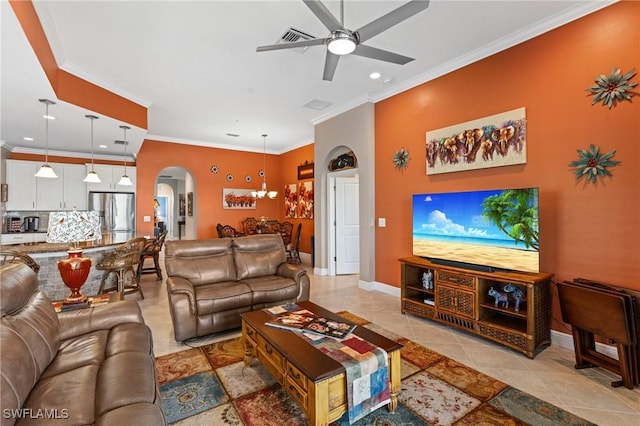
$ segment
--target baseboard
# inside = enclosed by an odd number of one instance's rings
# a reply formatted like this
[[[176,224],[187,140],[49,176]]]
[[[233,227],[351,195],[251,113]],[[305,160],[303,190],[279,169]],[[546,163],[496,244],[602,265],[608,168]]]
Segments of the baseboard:
[[[551,345],[557,346],[574,351],[574,346],[573,339],[572,335],[554,330],[551,330]],[[613,346],[604,344],[602,343],[596,342],[596,351],[604,355],[614,359],[618,360],[617,348]]]
[[[364,290],[369,291],[377,291],[388,294],[394,296],[399,297],[401,296],[401,292],[400,288],[392,286],[387,284],[374,281],[370,282],[359,280],[358,287]]]
[[[387,284],[374,281],[370,282],[359,280],[358,288],[368,291],[379,291],[397,297],[401,297],[401,289]],[[574,351],[573,337],[569,334],[554,330],[551,330],[551,345],[558,346],[573,351]],[[597,342],[596,343],[596,349],[598,352],[611,358],[618,359],[617,347]]]

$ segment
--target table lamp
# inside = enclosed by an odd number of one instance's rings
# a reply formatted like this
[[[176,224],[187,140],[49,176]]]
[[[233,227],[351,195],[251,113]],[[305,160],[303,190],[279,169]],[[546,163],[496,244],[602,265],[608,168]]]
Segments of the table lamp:
[[[87,296],[81,294],[80,290],[88,277],[92,263],[90,258],[83,257],[82,249],[78,246],[79,242],[98,240],[101,235],[100,221],[96,212],[78,211],[68,212],[50,212],[47,239],[47,243],[71,243],[68,253],[68,258],[58,261],[58,268],[64,283],[71,291],[71,295],[64,299],[63,304],[67,305],[87,302]]]

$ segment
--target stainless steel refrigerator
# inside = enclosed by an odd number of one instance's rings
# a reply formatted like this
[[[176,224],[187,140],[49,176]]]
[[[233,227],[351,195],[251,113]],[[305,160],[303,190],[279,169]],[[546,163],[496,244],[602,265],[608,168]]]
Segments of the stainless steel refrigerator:
[[[124,242],[135,235],[135,194],[131,193],[97,192],[89,192],[88,207],[89,211],[96,211],[100,219],[103,237],[107,237],[116,242]]]

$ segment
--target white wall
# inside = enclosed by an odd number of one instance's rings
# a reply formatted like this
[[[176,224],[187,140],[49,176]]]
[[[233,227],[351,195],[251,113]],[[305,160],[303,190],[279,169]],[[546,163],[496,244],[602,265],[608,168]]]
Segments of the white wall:
[[[358,172],[360,179],[359,201],[360,225],[360,281],[373,282],[375,278],[375,231],[373,226],[375,213],[375,182],[374,178],[375,140],[374,103],[366,103],[315,126],[314,144],[315,174],[314,191],[316,195],[314,237],[315,235],[315,266],[317,273],[322,274],[328,272],[329,261],[328,257],[327,226],[328,217],[327,206],[327,178],[329,161],[339,153],[350,150],[355,153],[358,163]]]

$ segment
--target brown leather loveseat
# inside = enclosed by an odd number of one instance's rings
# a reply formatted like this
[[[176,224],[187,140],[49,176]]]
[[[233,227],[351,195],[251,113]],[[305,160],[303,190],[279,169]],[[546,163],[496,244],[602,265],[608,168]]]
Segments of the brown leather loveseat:
[[[36,273],[23,263],[3,266],[0,272],[0,302],[1,308],[0,349],[2,425],[60,424],[69,425],[119,425],[130,424],[161,425],[165,423],[158,392],[151,332],[144,323],[140,309],[135,301],[121,301],[91,308],[56,313],[51,302],[38,288]]]
[[[199,240],[180,240],[168,241],[165,245],[165,263],[167,274],[167,289],[175,339],[180,341],[240,327],[241,323],[241,313],[295,301],[305,301],[309,299],[310,283],[309,276],[304,268],[286,262],[286,253],[281,236],[277,234],[262,234],[242,237]]]

